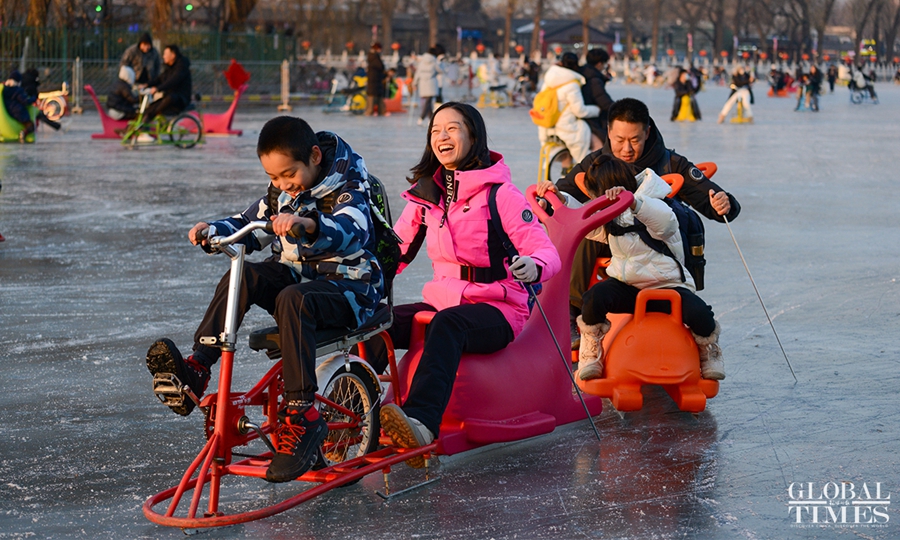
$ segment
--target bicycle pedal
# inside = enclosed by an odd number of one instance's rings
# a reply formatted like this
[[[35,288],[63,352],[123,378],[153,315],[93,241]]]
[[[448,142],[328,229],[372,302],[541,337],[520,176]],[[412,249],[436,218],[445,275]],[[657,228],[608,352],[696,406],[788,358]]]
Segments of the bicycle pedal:
[[[155,396],[164,404],[169,407],[179,407],[183,405],[186,397],[199,406],[201,402],[188,385],[182,383],[174,373],[156,373],[153,379],[153,391]]]

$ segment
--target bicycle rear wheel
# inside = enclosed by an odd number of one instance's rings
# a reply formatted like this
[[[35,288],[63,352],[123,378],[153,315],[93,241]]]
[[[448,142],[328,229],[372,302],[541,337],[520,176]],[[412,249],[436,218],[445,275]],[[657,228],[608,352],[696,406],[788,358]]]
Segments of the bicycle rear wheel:
[[[558,180],[566,175],[573,165],[570,154],[567,148],[563,147],[560,147],[551,155],[547,169],[547,180],[555,183]]]
[[[321,396],[329,400],[346,411],[338,409],[324,401],[319,401],[317,405],[322,416],[330,425],[342,427],[331,428],[323,444],[322,455],[327,466],[363,456],[377,448],[379,436],[379,414],[380,404],[374,379],[362,365],[353,363],[348,371],[340,368],[332,377],[321,392]]]
[[[170,140],[175,146],[185,149],[193,147],[200,142],[202,135],[202,127],[198,119],[192,115],[186,114],[181,114],[172,121],[169,127],[169,136]]]

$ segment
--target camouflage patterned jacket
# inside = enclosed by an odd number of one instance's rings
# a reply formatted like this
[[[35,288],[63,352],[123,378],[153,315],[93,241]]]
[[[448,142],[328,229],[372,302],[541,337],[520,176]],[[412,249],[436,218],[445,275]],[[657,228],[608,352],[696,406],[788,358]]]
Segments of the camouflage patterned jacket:
[[[241,240],[249,252],[260,250],[271,244],[273,252],[280,262],[290,267],[298,281],[325,280],[340,282],[341,288],[351,290],[354,294],[350,301],[360,326],[371,316],[385,293],[382,273],[375,257],[375,238],[370,208],[368,173],[363,158],[354,152],[347,143],[335,134],[323,131],[317,134],[323,154],[320,180],[314,188],[300,194],[294,199],[270,185],[268,194],[255,202],[241,214],[210,223],[210,235],[229,235],[251,221],[268,221],[274,213],[290,212],[317,221],[317,231],[298,239],[287,236],[277,237],[259,230]]]

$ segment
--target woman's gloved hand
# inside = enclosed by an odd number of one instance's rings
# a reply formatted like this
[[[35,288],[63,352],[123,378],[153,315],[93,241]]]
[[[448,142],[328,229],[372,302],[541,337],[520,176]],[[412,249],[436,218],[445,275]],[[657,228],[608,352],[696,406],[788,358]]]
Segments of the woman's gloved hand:
[[[532,258],[528,256],[516,256],[512,261],[510,269],[515,279],[525,283],[534,283],[538,278],[538,267]]]

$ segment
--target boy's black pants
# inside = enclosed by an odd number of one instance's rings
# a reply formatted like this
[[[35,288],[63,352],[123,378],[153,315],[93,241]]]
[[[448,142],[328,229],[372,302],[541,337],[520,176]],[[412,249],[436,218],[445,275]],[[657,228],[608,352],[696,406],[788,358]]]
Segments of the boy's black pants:
[[[584,323],[590,325],[599,324],[605,320],[608,313],[635,313],[636,299],[640,289],[612,278],[608,278],[589,289],[583,296],[582,316]],[[701,298],[687,288],[677,287],[672,289],[680,295],[682,300],[682,320],[695,334],[706,337],[712,334],[715,328],[714,314],[711,307],[704,302]],[[670,312],[668,302],[660,301],[649,301],[647,305],[647,312]]]
[[[338,281],[314,281],[298,283],[289,267],[278,262],[245,262],[237,309],[238,327],[251,306],[257,305],[273,316],[278,324],[283,366],[284,394],[285,399],[312,401],[318,388],[315,373],[316,329],[334,327],[351,329],[357,327],[354,313],[345,295],[346,288]],[[199,344],[202,336],[218,336],[224,329],[230,271],[222,278],[204,317],[194,336],[195,357],[200,363],[208,366],[219,360],[220,349]]]
[[[397,350],[409,348],[414,314],[423,311],[438,311],[426,330],[424,349],[410,387],[409,395],[401,407],[407,415],[420,421],[437,437],[442,417],[449,402],[462,354],[467,353],[488,354],[505,348],[514,338],[512,328],[500,310],[488,304],[468,304],[452,307],[439,311],[424,302],[393,307],[394,321],[388,332]],[[387,365],[387,354],[383,340],[374,338],[365,343],[371,364],[382,373]]]

